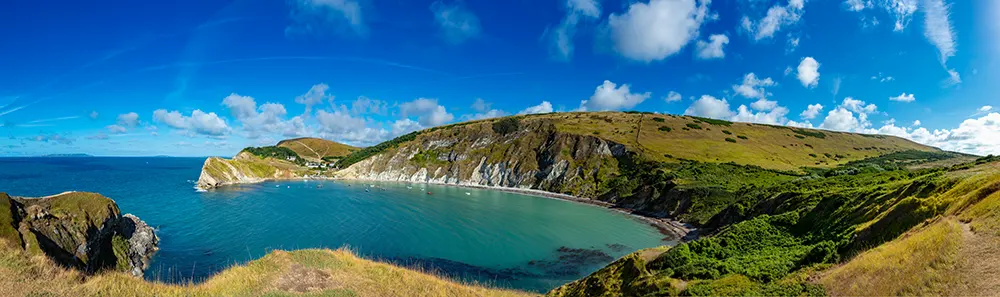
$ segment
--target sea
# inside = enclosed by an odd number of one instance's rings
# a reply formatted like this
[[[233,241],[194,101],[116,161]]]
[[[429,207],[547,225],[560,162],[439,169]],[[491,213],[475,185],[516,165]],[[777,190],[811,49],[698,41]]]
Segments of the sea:
[[[230,266],[244,264],[277,249],[347,248],[364,257],[428,271],[460,281],[537,292],[543,292],[585,276],[618,258],[640,249],[676,243],[675,239],[663,234],[648,224],[629,215],[587,204],[499,191],[415,183],[314,180],[276,181],[199,191],[194,186],[205,158],[143,157],[33,157],[29,158],[0,158],[0,191],[15,196],[37,197],[72,191],[97,192],[115,200],[122,212],[135,214],[155,228],[160,240],[160,248],[145,275],[146,279],[171,283],[201,282]]]

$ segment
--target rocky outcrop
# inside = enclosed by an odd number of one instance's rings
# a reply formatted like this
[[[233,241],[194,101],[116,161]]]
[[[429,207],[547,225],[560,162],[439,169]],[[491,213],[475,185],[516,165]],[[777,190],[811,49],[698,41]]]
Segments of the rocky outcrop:
[[[626,146],[597,137],[563,133],[558,132],[551,123],[544,121],[525,122],[517,131],[505,134],[495,132],[489,123],[474,123],[423,133],[413,141],[408,142],[354,164],[337,173],[338,177],[352,179],[417,182],[478,186],[525,188],[592,198],[598,196],[598,184],[617,171],[617,158],[627,153]]]
[[[68,192],[57,195],[39,198],[11,197],[4,193],[0,193],[0,204],[9,209],[8,213],[0,214],[0,221],[9,222],[9,225],[0,226],[0,233],[7,234],[5,241],[17,245],[32,254],[44,254],[59,264],[89,273],[110,269],[128,272],[141,277],[153,254],[157,251],[158,240],[152,228],[135,216],[130,214],[122,216],[116,204],[110,199],[95,193]]]
[[[288,168],[280,168],[276,166],[270,161],[259,158],[247,152],[241,152],[237,156],[230,160],[217,157],[211,157],[206,159],[197,183],[198,189],[210,189],[228,185],[238,184],[257,183],[267,180],[296,178],[302,176],[296,170]],[[274,159],[273,162],[279,162]]]

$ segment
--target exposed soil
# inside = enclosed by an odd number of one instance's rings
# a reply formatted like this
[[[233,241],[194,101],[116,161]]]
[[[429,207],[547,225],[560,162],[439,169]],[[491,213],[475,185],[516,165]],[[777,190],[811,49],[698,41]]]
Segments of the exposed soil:
[[[299,264],[292,264],[287,272],[281,275],[275,282],[275,286],[282,291],[304,293],[321,291],[336,287],[335,283],[330,278],[330,274],[322,270],[307,268]]]
[[[958,271],[963,281],[963,289],[953,295],[960,296],[1000,296],[1000,237],[984,232],[975,232],[970,223],[960,223],[963,230],[963,242],[959,252],[960,260]]]

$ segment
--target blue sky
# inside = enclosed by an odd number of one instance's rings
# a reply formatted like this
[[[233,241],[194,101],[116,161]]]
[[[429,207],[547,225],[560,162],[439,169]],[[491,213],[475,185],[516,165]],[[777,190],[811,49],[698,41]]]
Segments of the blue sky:
[[[0,5],[0,155],[14,156],[65,153],[136,156],[149,155],[201,156],[233,154],[245,146],[268,145],[287,137],[316,136],[360,146],[371,145],[409,131],[464,120],[521,113],[584,110],[637,110],[846,131],[897,135],[941,148],[979,154],[1000,153],[1000,86],[1000,5],[995,1],[914,0],[768,0],[710,1],[703,0],[427,1],[371,0],[102,1],[98,3],[14,0]]]

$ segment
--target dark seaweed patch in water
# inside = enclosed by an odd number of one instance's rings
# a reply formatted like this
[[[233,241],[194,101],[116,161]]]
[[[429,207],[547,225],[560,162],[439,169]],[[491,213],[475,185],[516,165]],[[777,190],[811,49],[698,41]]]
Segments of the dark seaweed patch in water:
[[[517,279],[523,277],[538,277],[538,276],[517,268],[505,268],[501,269],[478,266],[473,265],[462,262],[439,258],[429,257],[430,258],[407,257],[386,257],[379,260],[397,264],[408,268],[440,274],[453,278],[472,278],[496,280],[504,281]]]
[[[621,244],[615,243],[613,244],[607,244],[606,246],[612,251],[617,253],[622,251],[631,250],[628,246]]]
[[[563,246],[556,250],[557,255],[556,260],[535,260],[528,262],[528,265],[538,268],[545,272],[545,275],[554,276],[576,276],[582,274],[582,269],[589,266],[604,264],[615,260],[610,255],[598,249],[571,248]]]

